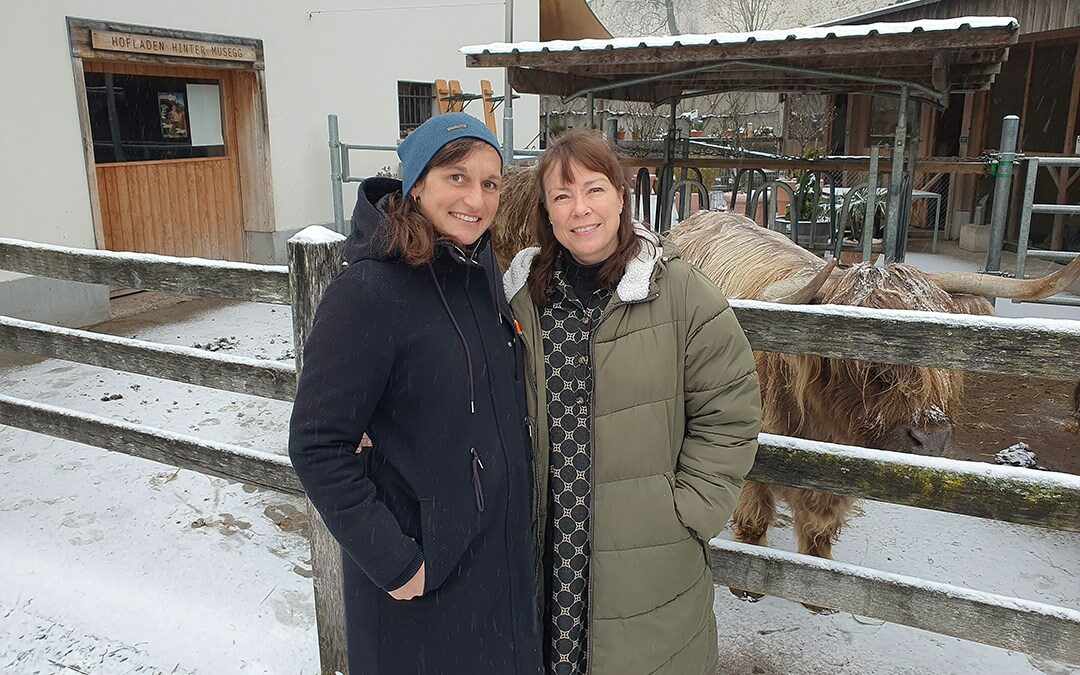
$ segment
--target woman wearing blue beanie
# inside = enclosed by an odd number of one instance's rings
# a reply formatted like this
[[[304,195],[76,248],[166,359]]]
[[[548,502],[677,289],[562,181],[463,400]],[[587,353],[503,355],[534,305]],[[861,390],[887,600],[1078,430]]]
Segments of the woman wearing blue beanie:
[[[497,139],[481,121],[461,112],[429,119],[399,145],[404,179],[368,178],[361,185],[345,250],[347,269],[325,292],[305,352],[290,428],[289,455],[307,493],[343,550],[346,624],[351,675],[371,673],[536,673],[542,670],[531,513],[532,463],[524,395],[523,345],[505,297],[488,232],[498,206],[501,166]],[[366,431],[374,447],[358,448]]]

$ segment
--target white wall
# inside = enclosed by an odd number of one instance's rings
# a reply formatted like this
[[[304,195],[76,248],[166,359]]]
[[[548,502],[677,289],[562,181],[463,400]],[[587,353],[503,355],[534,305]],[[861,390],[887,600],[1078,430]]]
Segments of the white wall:
[[[398,139],[397,80],[460,79],[464,90],[478,92],[481,77],[491,79],[496,95],[502,95],[502,71],[465,69],[459,46],[503,40],[503,5],[476,0],[477,6],[461,6],[455,0],[346,0],[316,4],[252,0],[165,2],[126,0],[6,2],[0,8],[0,61],[5,64],[3,104],[0,108],[0,235],[81,247],[94,247],[88,188],[65,17],[69,16],[262,39],[264,44],[276,225],[279,231],[332,220],[326,116],[333,111],[340,116],[342,140],[353,143],[392,144]],[[515,106],[515,135],[521,145],[538,133],[537,97],[525,96]],[[515,36],[517,40],[538,39],[538,4],[517,2],[515,9]],[[393,154],[352,153],[353,174],[367,173],[397,161]],[[355,184],[346,186],[346,214],[351,210]],[[467,111],[482,118],[481,103],[473,102]],[[458,5],[431,9],[434,4]]]

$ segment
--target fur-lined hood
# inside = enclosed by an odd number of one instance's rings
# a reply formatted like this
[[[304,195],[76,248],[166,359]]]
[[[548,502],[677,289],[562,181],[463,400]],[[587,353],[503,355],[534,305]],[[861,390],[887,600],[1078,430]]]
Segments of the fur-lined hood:
[[[630,260],[622,278],[616,288],[615,294],[622,302],[640,302],[649,297],[651,284],[666,263],[681,256],[678,247],[666,239],[659,236],[639,223],[635,223],[635,233],[651,245],[643,245],[636,257]],[[540,251],[539,247],[533,246],[524,249],[517,253],[503,276],[503,284],[508,302],[525,286],[534,260]]]

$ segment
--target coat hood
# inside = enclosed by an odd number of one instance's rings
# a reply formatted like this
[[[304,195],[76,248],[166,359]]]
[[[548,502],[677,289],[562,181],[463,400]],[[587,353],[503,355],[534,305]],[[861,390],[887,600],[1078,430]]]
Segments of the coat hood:
[[[362,260],[393,260],[399,258],[398,254],[388,252],[389,233],[389,223],[386,217],[389,198],[393,195],[401,195],[401,180],[379,177],[372,177],[362,181],[358,189],[357,199],[351,219],[351,232],[344,245],[345,259],[350,265]]]
[[[652,246],[642,246],[637,256],[629,261],[622,277],[615,290],[619,299],[625,302],[637,302],[645,300],[649,295],[651,283],[659,265],[680,256],[677,246],[639,223],[635,223],[635,233]],[[514,258],[503,277],[503,282],[507,300],[511,299],[525,286],[534,260],[541,250],[535,246],[521,250]]]

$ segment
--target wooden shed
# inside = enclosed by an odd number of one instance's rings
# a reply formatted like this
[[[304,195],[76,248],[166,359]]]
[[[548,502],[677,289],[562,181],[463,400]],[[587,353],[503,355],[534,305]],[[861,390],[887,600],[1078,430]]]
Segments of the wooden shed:
[[[996,79],[987,90],[952,94],[945,110],[923,110],[921,155],[975,157],[998,148],[1003,118],[1011,113],[1020,116],[1019,148],[1024,154],[1044,156],[1080,155],[1080,1],[1033,2],[1029,0],[912,0],[827,23],[823,27],[849,27],[883,21],[939,20],[975,14],[990,14],[1015,17],[1019,26],[1018,41]],[[890,109],[887,102],[856,94],[836,97],[837,122],[829,150],[834,153],[864,154],[870,145],[881,142],[881,132],[895,116],[895,105]],[[1042,248],[1080,250],[1080,223],[1071,223],[1068,217],[1035,214],[1032,221],[1032,242]],[[1046,203],[1080,203],[1080,170],[1065,168],[1040,176],[1035,201]],[[991,192],[993,179],[968,177],[957,180],[950,198],[955,223],[969,221],[977,202]],[[1021,178],[1015,182],[1007,239],[1015,243],[1018,229]]]

